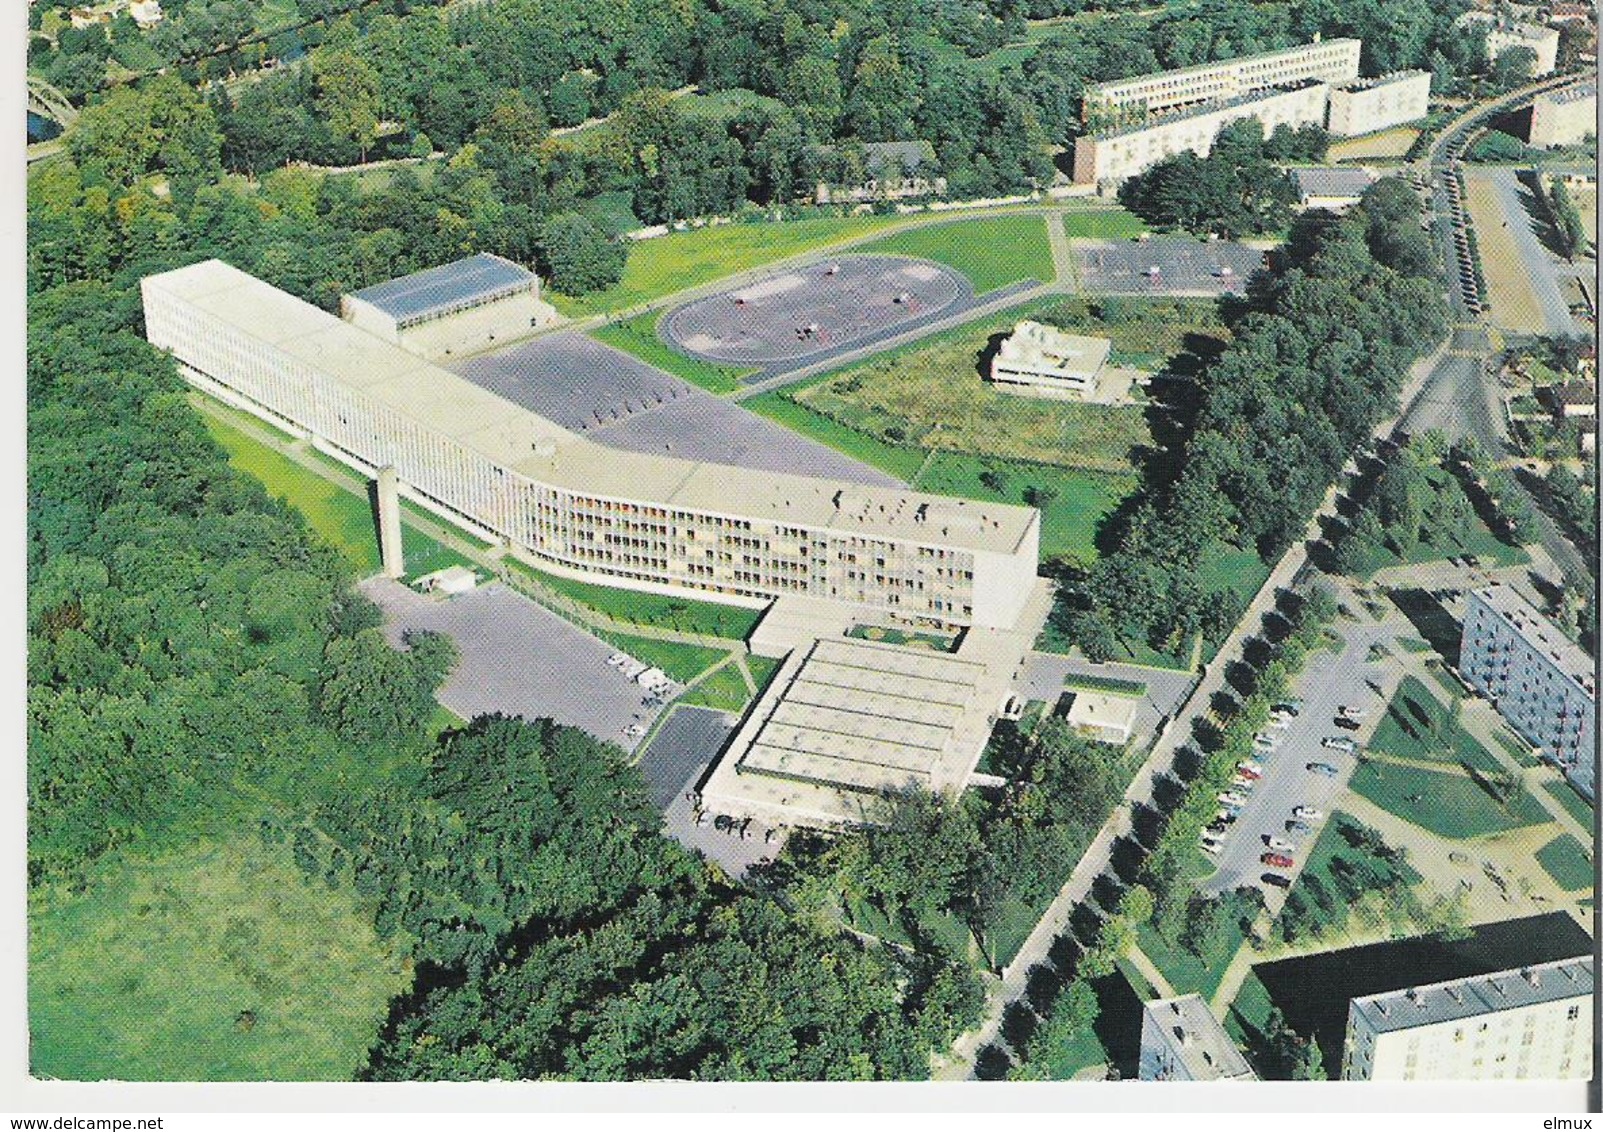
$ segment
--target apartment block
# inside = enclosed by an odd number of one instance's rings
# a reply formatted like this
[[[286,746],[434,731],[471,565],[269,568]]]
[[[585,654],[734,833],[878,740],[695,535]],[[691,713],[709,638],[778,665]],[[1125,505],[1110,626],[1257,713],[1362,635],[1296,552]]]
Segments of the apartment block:
[[[1596,756],[1594,667],[1591,658],[1507,585],[1496,584],[1471,593],[1463,626],[1459,668],[1469,685],[1489,698],[1506,721],[1542,754],[1570,772],[1573,781],[1592,797]]]
[[[1264,90],[1219,103],[1208,103],[1143,124],[1083,136],[1076,141],[1073,180],[1082,184],[1116,184],[1166,158],[1186,151],[1206,157],[1220,131],[1228,124],[1244,117],[1257,119],[1266,138],[1282,125],[1292,128],[1324,124],[1330,87],[1323,82],[1309,82],[1287,89]]]
[[[1462,15],[1456,23],[1460,27],[1484,26],[1487,32],[1486,49],[1488,60],[1494,61],[1505,51],[1523,47],[1531,49],[1535,56],[1532,68],[1532,77],[1542,77],[1555,72],[1557,61],[1557,54],[1560,37],[1559,29],[1504,18],[1489,12],[1473,11]]]
[[[1583,1080],[1591,1077],[1592,1055],[1594,966],[1589,956],[1352,999],[1345,1038],[1342,1079],[1362,1081],[1501,1080]]]
[[[1327,126],[1328,131],[1335,136],[1354,136],[1383,130],[1424,118],[1427,114],[1432,75],[1426,70],[1409,70],[1344,84],[1331,89]]]
[[[1200,103],[1232,100],[1256,91],[1308,81],[1336,84],[1358,79],[1362,40],[1346,38],[1312,42],[1295,48],[1252,55],[1231,60],[1092,85],[1085,90],[1081,117],[1092,123],[1124,108],[1151,115]]]
[[[755,606],[790,594],[861,606],[904,620],[954,626],[1011,626],[1035,587],[1040,517],[1035,509],[737,468],[612,449],[597,444],[216,259],[142,280],[147,338],[172,354],[191,384],[314,443],[316,447],[367,475],[392,466],[406,496],[541,569],[604,584]]]
[[[1144,1004],[1140,1046],[1139,1079],[1145,1081],[1257,1080],[1256,1075],[1231,1037],[1200,996],[1193,994],[1175,998],[1149,1001]]]
[[[1554,147],[1576,144],[1586,137],[1597,133],[1597,82],[1592,82],[1537,95],[1532,102],[1527,140],[1530,145],[1537,147]]]

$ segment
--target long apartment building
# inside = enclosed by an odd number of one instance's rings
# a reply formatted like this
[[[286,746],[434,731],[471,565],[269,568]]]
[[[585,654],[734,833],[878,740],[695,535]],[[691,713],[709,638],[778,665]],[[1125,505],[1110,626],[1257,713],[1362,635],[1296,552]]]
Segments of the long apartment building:
[[[1595,778],[1595,686],[1592,659],[1507,585],[1496,584],[1471,593],[1464,621],[1459,666],[1465,681],[1493,701],[1502,717],[1545,756],[1572,772],[1572,778],[1591,797]]]
[[[172,354],[190,383],[297,435],[366,475],[391,466],[406,495],[454,522],[505,547],[515,556],[555,573],[628,588],[755,605],[786,596],[817,598],[944,625],[1012,626],[1035,587],[1040,517],[1035,509],[771,473],[612,449],[597,444],[216,259],[142,280],[147,338]]]
[[[1281,125],[1293,128],[1324,123],[1329,91],[1327,83],[1309,81],[1288,89],[1271,89],[1247,94],[1224,102],[1206,103],[1142,124],[1081,136],[1075,143],[1073,181],[1082,184],[1113,184],[1135,175],[1163,159],[1186,151],[1206,157],[1222,128],[1237,119],[1252,118],[1259,122],[1266,138]]]
[[[1308,81],[1336,84],[1358,79],[1362,40],[1345,38],[1314,42],[1293,48],[1247,56],[1232,60],[1095,84],[1085,90],[1081,117],[1089,123],[1120,117],[1119,110],[1132,110],[1136,119],[1148,114],[1157,114],[1205,102],[1219,102],[1239,98],[1252,92]]]
[[[1432,74],[1425,70],[1408,70],[1347,83],[1331,89],[1327,127],[1329,133],[1338,137],[1355,136],[1375,132],[1421,119],[1427,116]]]
[[[1577,958],[1357,998],[1350,1003],[1344,1050],[1342,1079],[1370,1081],[1457,1080],[1573,1080],[1591,1077],[1594,968],[1590,955]]]

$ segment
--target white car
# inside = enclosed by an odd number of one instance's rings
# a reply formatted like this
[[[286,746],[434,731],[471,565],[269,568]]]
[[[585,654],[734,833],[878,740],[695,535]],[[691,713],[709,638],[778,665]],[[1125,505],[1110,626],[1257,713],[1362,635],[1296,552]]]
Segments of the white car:
[[[1205,840],[1199,843],[1199,848],[1203,851],[1212,855],[1217,855],[1222,852],[1223,846],[1221,842]]]
[[[644,735],[646,730],[645,726],[641,724],[633,724],[623,729],[624,733],[631,737],[639,737]]]
[[[1294,853],[1296,849],[1296,845],[1276,836],[1270,835],[1266,837],[1265,842],[1269,849],[1289,854]]]
[[[1321,810],[1304,805],[1300,805],[1293,808],[1292,812],[1295,818],[1307,820],[1319,820],[1324,816]]]
[[[1223,792],[1217,795],[1217,800],[1222,803],[1235,806],[1245,806],[1249,800],[1240,793],[1234,792]]]
[[[1290,718],[1286,716],[1271,716],[1268,726],[1273,729],[1282,730],[1290,727]]]
[[[1233,777],[1231,785],[1235,788],[1244,791],[1251,790],[1255,784],[1255,780],[1247,776],[1239,774]]]
[[[620,668],[628,662],[628,657],[620,653],[615,653],[607,659],[607,664],[611,667],[616,668]]]
[[[1347,705],[1343,705],[1338,710],[1339,714],[1350,719],[1359,720],[1366,718],[1369,714],[1369,710],[1364,708]]]
[[[1346,753],[1354,753],[1357,749],[1357,744],[1351,739],[1340,736],[1327,736],[1322,741],[1322,746],[1327,749],[1332,749],[1342,751]]]

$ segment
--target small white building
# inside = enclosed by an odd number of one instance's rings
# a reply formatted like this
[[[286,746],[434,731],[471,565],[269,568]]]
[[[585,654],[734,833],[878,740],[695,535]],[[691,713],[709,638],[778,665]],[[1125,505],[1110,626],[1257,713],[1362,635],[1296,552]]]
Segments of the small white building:
[[[1066,718],[1070,726],[1097,741],[1121,746],[1129,742],[1133,732],[1140,701],[1132,698],[1093,692],[1076,692]]]
[[[1002,342],[991,364],[990,377],[1004,391],[1058,399],[1089,400],[1095,395],[1098,378],[1106,364],[1112,346],[1109,339],[1069,334],[1039,322],[1024,320],[1017,324],[1012,334]]]
[[[1591,955],[1353,999],[1350,1004],[1343,1058],[1343,1080],[1585,1080],[1591,1076],[1594,968]]]
[[[415,580],[414,585],[418,590],[452,596],[472,591],[477,586],[477,575],[469,568],[459,565],[454,565],[420,577]]]
[[[1148,1001],[1143,1008],[1138,1076],[1141,1081],[1183,1081],[1258,1080],[1256,1075],[1231,1037],[1200,996],[1192,994],[1176,998]]]
[[[422,358],[442,360],[509,343],[562,319],[555,309],[540,299],[538,278],[521,266],[493,254],[479,254],[404,276],[341,297],[341,317],[355,326]]]
[[[1340,213],[1359,203],[1363,194],[1375,181],[1374,175],[1367,168],[1339,167],[1324,167],[1300,168],[1290,171],[1298,196],[1298,207],[1303,210],[1322,209]]]
[[[164,14],[158,0],[133,0],[128,9],[129,15],[141,30],[147,30],[154,27],[163,20]]]

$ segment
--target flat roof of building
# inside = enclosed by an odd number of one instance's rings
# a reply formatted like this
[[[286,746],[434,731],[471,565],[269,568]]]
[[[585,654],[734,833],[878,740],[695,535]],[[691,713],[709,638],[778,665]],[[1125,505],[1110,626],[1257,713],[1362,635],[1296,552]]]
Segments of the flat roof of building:
[[[1000,343],[997,358],[1001,361],[1060,371],[1066,374],[1094,376],[1106,362],[1111,350],[1111,339],[1071,334],[1029,319],[1016,324],[1014,332]]]
[[[355,292],[350,295],[379,309],[399,322],[421,319],[435,313],[453,310],[472,300],[520,290],[535,283],[535,276],[519,265],[488,252],[475,255],[400,277]]]
[[[1093,133],[1089,136],[1098,141],[1104,141],[1166,127],[1187,120],[1215,114],[1316,88],[1328,88],[1328,84],[1322,81],[1309,79],[1286,84],[1264,87],[1232,98],[1198,103],[1170,113],[1154,114],[1145,121],[1131,125]]]
[[[1375,181],[1375,176],[1366,169],[1346,167],[1312,167],[1292,169],[1291,174],[1300,198],[1318,197],[1357,198]]]
[[[1473,596],[1497,614],[1529,644],[1536,648],[1589,695],[1595,695],[1593,660],[1580,646],[1563,634],[1510,586],[1495,582],[1488,586],[1473,592]]]
[[[144,279],[145,285],[174,294],[242,334],[270,344],[379,403],[533,481],[600,498],[669,509],[676,508],[964,550],[1012,554],[1040,520],[1034,508],[746,469],[609,448],[576,434],[453,373],[394,346],[215,258]]]
[[[1188,1076],[1193,1080],[1256,1079],[1256,1075],[1235,1042],[1199,995],[1191,994],[1174,998],[1147,1001],[1143,1006],[1144,1020],[1164,1034],[1167,1047],[1185,1067]]]
[[[1142,701],[1137,699],[1105,693],[1080,691],[1075,693],[1075,697],[1067,716],[1067,721],[1071,726],[1102,729],[1121,729],[1127,732],[1132,729]]]
[[[1340,84],[1333,89],[1351,93],[1369,90],[1410,81],[1423,77],[1430,78],[1431,72],[1419,69],[1410,69],[1391,72],[1375,77],[1354,79]]]
[[[1129,78],[1101,82],[1086,87],[1086,95],[1104,94],[1121,88],[1134,87],[1159,78],[1174,79],[1203,75],[1240,66],[1292,57],[1317,47],[1328,47],[1340,45],[1361,45],[1361,40],[1349,37],[1343,37],[1302,44],[1294,47],[1263,52],[1205,64],[1165,71],[1153,72]]]
[[[1533,966],[1398,990],[1351,1000],[1350,1016],[1363,1020],[1372,1031],[1385,1033],[1454,1021],[1583,996],[1591,997],[1594,985],[1594,968],[1591,956],[1582,956]]]

